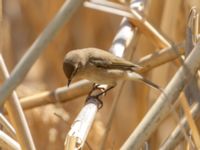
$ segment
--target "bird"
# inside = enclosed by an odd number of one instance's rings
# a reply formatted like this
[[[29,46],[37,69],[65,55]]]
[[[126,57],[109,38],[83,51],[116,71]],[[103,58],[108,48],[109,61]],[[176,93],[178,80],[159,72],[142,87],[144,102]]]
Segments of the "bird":
[[[75,79],[86,79],[98,85],[94,87],[94,89],[100,85],[105,84],[109,87],[106,91],[106,92],[116,86],[118,81],[122,80],[126,80],[141,81],[148,85],[149,86],[159,90],[162,91],[162,88],[157,85],[149,80],[148,80],[137,72],[143,68],[139,65],[135,64],[123,58],[116,56],[109,52],[105,50],[100,49],[91,47],[92,48],[87,48],[72,50],[67,53],[64,58],[63,67],[64,72],[68,80],[68,84],[66,85],[70,86],[71,81]]]

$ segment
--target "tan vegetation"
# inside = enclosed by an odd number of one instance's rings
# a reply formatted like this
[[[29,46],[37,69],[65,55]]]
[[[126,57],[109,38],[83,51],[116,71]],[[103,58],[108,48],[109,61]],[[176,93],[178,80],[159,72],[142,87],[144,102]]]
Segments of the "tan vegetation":
[[[69,90],[66,86],[67,80],[64,74],[62,67],[64,56],[67,52],[74,49],[90,47],[95,47],[107,50],[111,50],[114,37],[118,33],[123,16],[114,14],[118,12],[110,13],[86,7],[83,4],[72,16],[65,25],[61,27],[57,33],[31,68],[23,80],[15,90],[21,101],[36,149],[41,150],[60,150],[64,149],[64,140],[74,120],[84,105],[87,94],[91,87],[91,83],[85,82]],[[113,3],[119,3],[116,8],[122,10],[129,17],[126,21],[133,25],[132,29],[137,31],[130,43],[126,48],[124,55],[126,59],[139,64],[144,67],[141,72],[144,76],[160,86],[164,89],[178,71],[185,59],[180,56],[187,53],[185,46],[189,46],[186,31],[190,27],[188,24],[190,9],[195,6],[198,14],[200,7],[200,1],[196,0],[187,0],[183,1],[179,0],[148,0],[145,6],[143,13],[138,13],[142,17],[140,21],[129,15],[136,13],[128,9],[128,2],[114,0]],[[96,117],[88,136],[87,141],[83,149],[86,150],[91,148],[95,150],[101,147],[102,142],[109,118],[116,96],[120,96],[113,113],[109,134],[106,140],[104,149],[120,149],[125,142],[147,113],[162,93],[150,88],[139,82],[132,82],[128,81],[123,84],[123,89],[121,83],[106,95],[103,99],[104,104],[102,109],[97,112]],[[0,1],[0,50],[10,73],[40,34],[54,17],[64,2],[63,0],[42,0],[19,0],[15,1],[11,0]],[[170,148],[188,150],[193,148],[200,149],[199,124],[198,116],[194,121],[189,109],[197,107],[195,112],[199,112],[199,100],[197,92],[200,90],[197,83],[199,75],[189,86],[197,85],[197,89],[189,89],[191,93],[187,94],[188,89],[180,90],[181,96],[172,101],[169,105],[168,112],[159,124],[155,124],[156,130],[153,130],[146,142],[152,150],[158,150],[165,143],[167,138],[177,126],[184,115],[186,116],[186,122],[189,122],[189,128],[182,126],[180,130],[180,139]],[[13,120],[10,106],[6,106],[5,116],[8,112],[8,117],[13,127],[17,126]],[[198,34],[192,27],[193,33],[192,41]],[[198,41],[194,41],[194,46],[199,50]],[[14,137],[9,134],[15,141],[20,141],[18,136]],[[0,77],[2,84],[5,77]],[[195,29],[200,25],[198,21]],[[150,29],[154,27],[156,31]],[[195,67],[193,75],[196,72]]]

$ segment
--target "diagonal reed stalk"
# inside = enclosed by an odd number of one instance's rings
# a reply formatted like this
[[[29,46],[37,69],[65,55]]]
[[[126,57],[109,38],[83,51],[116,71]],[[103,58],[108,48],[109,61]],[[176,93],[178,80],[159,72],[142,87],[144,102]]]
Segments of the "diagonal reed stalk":
[[[66,0],[54,18],[43,31],[33,43],[28,50],[20,60],[19,62],[11,73],[10,78],[6,80],[3,84],[0,89],[0,104],[2,107],[6,99],[12,92],[23,80],[26,75],[32,66],[43,51],[48,44],[53,38],[61,27],[63,26],[65,22],[69,21],[72,15],[81,5],[83,1],[84,0]]]
[[[167,114],[171,104],[173,102],[177,99],[180,93],[183,89],[185,85],[196,72],[200,65],[200,58],[199,60],[200,54],[200,43],[198,43],[190,54],[187,58],[184,63],[179,69],[162,93],[154,104],[150,109],[143,119],[132,133],[128,139],[126,141],[121,148],[123,150],[135,149],[139,149],[142,145],[149,137],[157,127],[162,120]]]

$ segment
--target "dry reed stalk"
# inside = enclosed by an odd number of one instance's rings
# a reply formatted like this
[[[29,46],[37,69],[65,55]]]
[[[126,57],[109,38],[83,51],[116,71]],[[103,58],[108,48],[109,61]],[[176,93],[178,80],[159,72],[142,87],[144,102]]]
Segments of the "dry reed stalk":
[[[81,96],[88,94],[92,87],[92,83],[86,80],[82,80],[80,81],[79,81],[70,85],[70,87],[66,87],[68,86],[58,88],[53,91],[47,91],[36,94],[32,96],[28,96],[20,99],[21,104],[24,110],[25,109],[29,109],[45,105],[50,104],[61,102],[67,102],[75,99]]]
[[[24,55],[11,73],[10,78],[6,80],[3,84],[0,89],[0,105],[2,106],[4,103],[6,99],[17,86],[21,83],[31,67],[43,51],[47,45],[53,38],[58,31],[64,24],[66,22],[70,19],[72,15],[81,5],[83,1],[84,0],[67,0],[69,1],[65,1],[65,2],[58,12],[54,18],[33,43],[26,53]]]
[[[125,6],[112,2],[96,0],[93,0],[89,2],[85,2],[85,6],[89,7],[90,8],[99,10],[107,12],[116,14],[121,16],[122,15],[125,17],[131,18],[129,20],[133,25],[137,27],[148,37],[152,40],[155,45],[160,47],[161,48],[166,47],[170,47],[172,44],[172,42],[170,41],[154,27],[153,26],[152,24],[143,17],[136,11]]]
[[[186,117],[182,117],[184,118],[182,119],[181,120],[175,128],[168,137],[163,143],[160,147],[159,150],[170,150],[175,149],[175,148],[183,139],[183,135],[181,129],[183,127],[188,130],[189,130],[189,127],[188,126]],[[195,103],[192,107],[190,111],[193,117],[196,119],[199,117],[200,108],[198,103]]]
[[[21,150],[20,146],[17,142],[2,131],[0,129],[0,143],[1,147],[9,150]]]
[[[197,40],[198,28],[197,22],[199,19],[199,13],[198,13],[196,8],[193,7],[190,11],[190,13],[188,19],[188,23],[186,29],[186,34],[185,51],[185,57],[187,57],[192,50]],[[190,81],[184,91],[189,103],[191,103],[195,100],[198,100],[200,96],[199,91],[199,87],[197,83],[198,79],[197,76],[193,76],[192,80]]]
[[[186,117],[188,123],[191,131],[192,132],[192,136],[196,147],[198,149],[200,149],[200,138],[197,126],[196,125],[194,120],[190,111],[190,107],[186,99],[185,98],[181,98],[180,101],[182,108],[183,106],[184,113]]]
[[[170,37],[170,39],[173,39],[173,41],[177,41],[176,39],[177,35],[173,34],[176,33],[176,25],[178,13],[180,10],[180,0],[174,1],[174,2],[170,0],[168,1],[164,1],[163,3],[163,7],[160,11],[161,15],[159,27],[162,31]],[[169,76],[172,72],[171,66],[172,68],[173,64],[172,63],[168,63],[152,71],[151,78],[154,82],[160,85],[162,85],[162,87],[165,87],[169,81]],[[153,133],[151,137],[148,141],[150,141],[150,145],[152,145],[151,149],[158,149],[158,146],[161,140],[162,141],[164,139],[167,134],[167,130],[173,125],[173,122],[165,122],[165,124],[160,125],[163,127],[159,128],[159,126],[156,131]],[[177,122],[179,121],[179,118],[177,114],[173,109],[171,106],[172,110],[171,111],[173,112],[172,116],[170,116],[166,119],[172,119]],[[174,52],[175,56],[178,52],[178,48],[176,47],[173,49],[175,50]],[[156,97],[155,101],[157,99],[157,95]],[[152,92],[151,96],[153,94]],[[174,46],[173,44],[172,47]],[[164,130],[165,132],[162,131]]]
[[[200,58],[199,60],[200,54],[200,43],[198,43],[190,54],[187,58],[184,63],[179,69],[174,76],[157,100],[144,117],[142,121],[139,124],[134,131],[120,149],[124,150],[123,149],[129,150],[127,149],[139,149],[142,145],[149,137],[152,133],[157,127],[162,120],[167,114],[171,104],[173,102],[177,99],[180,93],[183,89],[185,85],[196,72],[200,65]]]
[[[196,38],[197,33],[198,29],[197,28],[197,24],[195,24],[199,21],[193,20],[198,18],[198,15],[194,14],[194,9],[192,8],[190,12],[189,18],[188,21],[188,25],[186,29],[186,34],[185,51],[186,58],[193,48],[193,42],[197,41]],[[195,100],[198,100],[199,95],[199,91],[197,83],[197,79],[195,75],[190,82],[188,84],[184,91],[187,98],[190,103]],[[165,150],[174,149],[177,144],[181,139],[182,135],[180,132],[180,127],[176,127],[176,128],[167,139],[160,149]],[[186,114],[187,114],[190,126],[193,131],[194,141],[196,141],[195,143],[198,143],[199,136],[198,133],[196,126],[192,117],[188,111],[189,111],[189,106],[185,100],[184,98],[182,101],[181,99],[182,105],[183,109],[184,107],[185,113]],[[197,111],[191,111],[192,115],[195,116],[198,109],[195,110]],[[186,121],[185,119],[184,126],[186,126]],[[195,9],[195,13],[197,12]],[[188,146],[192,143],[188,144]],[[195,36],[192,35],[195,34]],[[195,146],[193,145],[192,145],[193,147]],[[195,144],[197,145],[199,144]]]
[[[141,69],[141,73],[146,72],[152,69],[168,62],[170,62],[176,59],[182,55],[184,54],[184,49],[183,51],[184,45],[182,42],[181,44],[175,45],[170,47],[164,48],[158,51],[156,51],[150,54],[143,57],[137,61],[137,64],[141,65],[142,67],[143,65],[143,69]]]
[[[184,90],[186,97],[188,101],[187,102],[185,98],[181,99],[181,106],[182,106],[188,122],[189,126],[191,130],[193,139],[196,147],[198,149],[200,149],[200,136],[196,125],[194,120],[191,115],[189,111],[190,108],[188,103],[192,103],[195,99],[196,101],[198,100],[200,95],[199,93],[198,80],[197,76],[193,76],[191,80],[188,84]],[[194,42],[195,44],[198,40],[198,33],[199,23],[198,25],[199,18],[199,14],[196,8],[194,7],[192,8],[191,8],[186,29],[186,36],[185,55],[186,59],[187,57],[191,52],[194,46]]]
[[[19,100],[15,91],[13,91],[13,93],[10,98],[10,99],[6,101],[5,106],[6,109],[13,125],[16,131],[16,136],[23,150],[24,149],[35,150],[35,148],[33,140],[27,123],[26,120],[25,116],[21,107]],[[2,57],[2,55],[0,55],[0,68],[2,72],[2,75],[5,80],[9,78],[9,74],[6,66],[4,61]]]
[[[65,140],[64,146],[65,144],[65,150],[75,150],[76,148],[76,143],[78,143],[77,140],[77,138],[73,136],[72,137],[68,136],[67,137]]]
[[[16,137],[16,131],[15,130],[10,123],[2,113],[0,113],[0,123],[3,127],[3,129],[5,129],[12,137]]]
[[[4,121],[4,125],[8,125],[6,127],[10,132],[13,137],[17,136],[18,141],[20,144],[21,148],[25,150],[26,149],[35,150],[35,148],[31,134],[27,123],[22,109],[18,98],[15,92],[13,92],[11,97],[7,102],[5,105],[5,107],[7,110],[12,123],[15,129],[15,130],[12,127],[6,120],[1,117]],[[9,74],[7,68],[3,59],[2,55],[0,55],[0,68],[2,75],[3,79],[5,80],[9,78]],[[3,21],[2,0],[1,2],[0,0],[0,25],[2,25]],[[5,40],[3,40],[3,36],[8,36],[4,34],[0,34],[1,37],[0,38],[1,42],[5,42]],[[0,46],[1,51],[3,51],[3,48],[2,44],[0,44],[1,48]],[[4,30],[2,30],[2,32],[3,33]],[[3,27],[1,28],[3,29]],[[16,130],[16,132],[14,131]]]
[[[67,149],[72,146],[75,149],[82,149],[86,141],[86,139],[93,123],[98,109],[101,107],[100,101],[97,98],[93,97],[88,97],[87,102],[83,108],[81,109],[80,113],[79,113],[71,126],[71,128],[68,133],[65,139],[65,144],[64,142],[65,149]]]

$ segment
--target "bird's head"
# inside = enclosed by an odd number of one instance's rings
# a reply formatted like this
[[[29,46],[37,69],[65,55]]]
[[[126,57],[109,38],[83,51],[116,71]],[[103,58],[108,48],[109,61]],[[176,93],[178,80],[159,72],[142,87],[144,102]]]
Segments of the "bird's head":
[[[81,62],[80,56],[75,53],[74,54],[72,50],[71,52],[67,53],[65,57],[63,65],[63,69],[65,74],[68,79],[68,83],[67,85],[69,86],[73,78],[76,74],[80,66]]]

